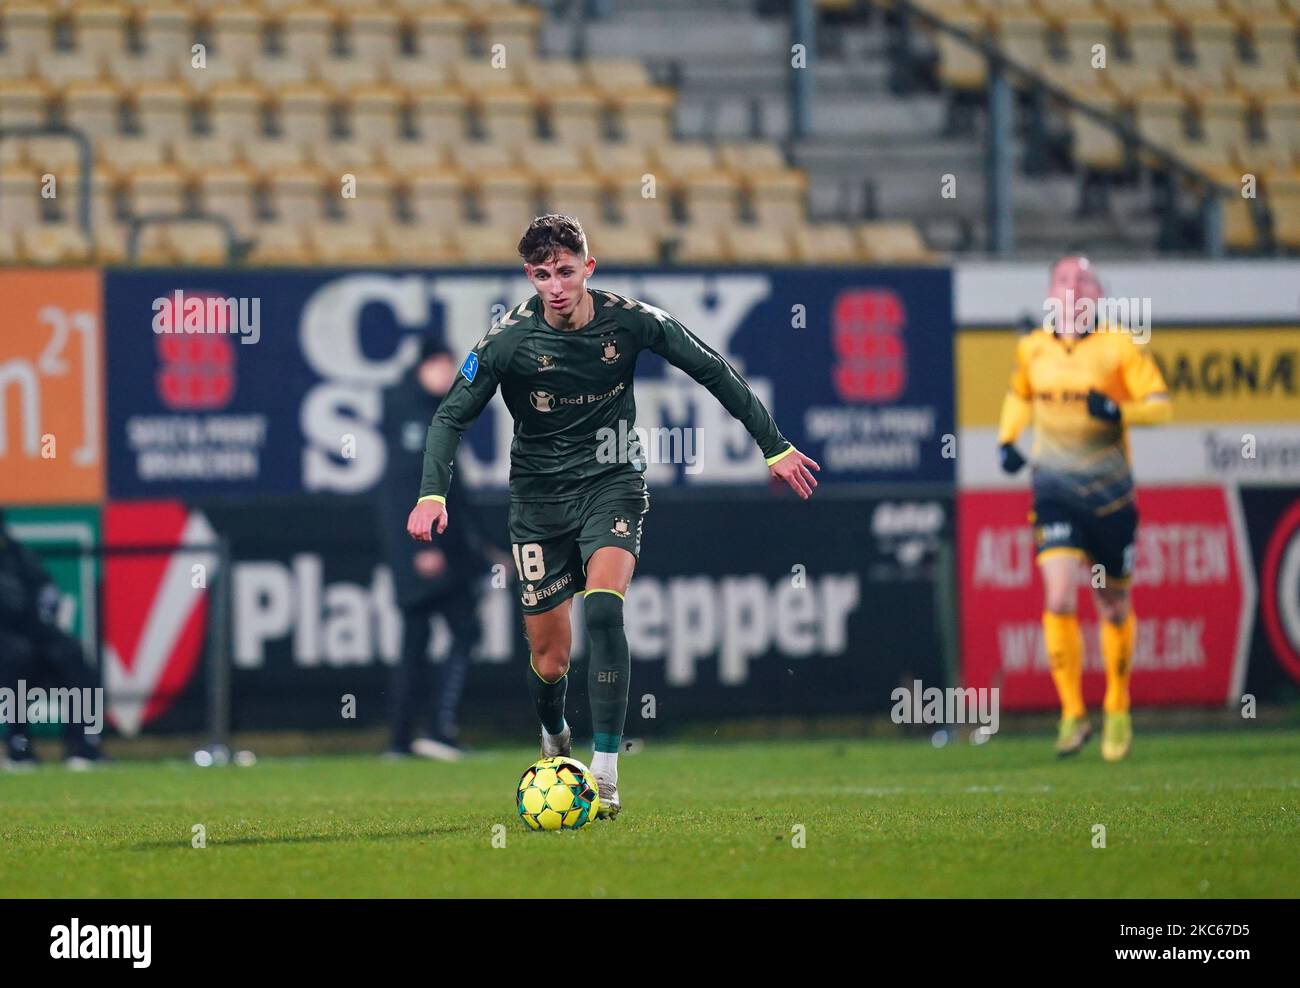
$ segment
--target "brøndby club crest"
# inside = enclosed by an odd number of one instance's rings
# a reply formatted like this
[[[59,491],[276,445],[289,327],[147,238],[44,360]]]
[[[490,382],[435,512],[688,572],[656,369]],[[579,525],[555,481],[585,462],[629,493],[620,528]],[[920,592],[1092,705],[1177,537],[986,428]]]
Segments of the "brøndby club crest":
[[[611,532],[619,537],[626,537],[631,534],[630,523],[628,519],[620,517],[616,517]]]
[[[618,360],[620,355],[616,341],[613,337],[607,337],[601,340],[601,360],[607,364],[613,364]]]

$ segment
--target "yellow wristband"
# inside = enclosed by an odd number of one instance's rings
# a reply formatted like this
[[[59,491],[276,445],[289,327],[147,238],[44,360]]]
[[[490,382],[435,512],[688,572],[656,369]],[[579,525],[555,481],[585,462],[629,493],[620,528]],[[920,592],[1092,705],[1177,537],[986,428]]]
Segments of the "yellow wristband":
[[[446,499],[444,495],[427,495],[418,499],[417,504],[422,503],[425,501],[432,500],[436,501],[445,505],[446,503]]]
[[[794,452],[796,448],[792,445],[781,453],[775,455],[766,459],[765,462],[769,467]]]

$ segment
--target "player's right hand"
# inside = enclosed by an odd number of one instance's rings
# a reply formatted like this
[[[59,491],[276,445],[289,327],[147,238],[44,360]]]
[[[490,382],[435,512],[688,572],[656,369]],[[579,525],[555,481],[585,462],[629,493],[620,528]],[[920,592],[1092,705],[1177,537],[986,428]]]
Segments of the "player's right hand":
[[[407,528],[408,533],[414,540],[427,542],[432,541],[432,533],[435,527],[438,534],[443,534],[448,524],[446,505],[439,501],[430,499],[418,502],[408,517]]]
[[[1016,474],[1025,464],[1025,460],[1013,443],[1003,443],[999,448],[999,459],[1002,470],[1008,474]]]

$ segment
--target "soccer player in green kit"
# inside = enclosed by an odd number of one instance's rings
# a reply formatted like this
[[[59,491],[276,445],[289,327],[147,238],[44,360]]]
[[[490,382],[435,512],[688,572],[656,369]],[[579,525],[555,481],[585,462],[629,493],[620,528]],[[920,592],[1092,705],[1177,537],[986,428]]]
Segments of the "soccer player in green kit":
[[[525,272],[538,293],[505,314],[474,347],[428,429],[419,499],[408,517],[407,533],[424,542],[448,526],[445,501],[459,439],[499,388],[515,423],[511,452],[509,529],[531,654],[528,683],[542,727],[542,756],[570,755],[571,737],[563,714],[571,646],[571,597],[585,591],[585,621],[590,653],[588,683],[594,729],[593,770],[600,794],[599,818],[618,815],[617,764],[629,695],[630,655],[623,624],[623,600],[635,567],[649,498],[643,476],[647,461],[634,432],[633,368],[641,350],[654,350],[708,389],[747,429],[761,449],[771,472],[806,500],[818,484],[810,471],[821,467],[783,438],[770,414],[728,362],[662,310],[631,299],[586,287],[596,265],[579,222],[569,216],[545,215],[534,220],[518,244]],[[610,435],[626,438],[616,457],[598,454]]]

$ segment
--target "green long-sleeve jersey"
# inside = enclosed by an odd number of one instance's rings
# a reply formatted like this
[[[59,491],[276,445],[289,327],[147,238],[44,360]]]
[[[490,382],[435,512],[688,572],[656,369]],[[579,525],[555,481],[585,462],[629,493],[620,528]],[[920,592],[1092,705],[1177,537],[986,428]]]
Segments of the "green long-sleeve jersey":
[[[511,498],[521,501],[563,501],[615,476],[643,474],[647,462],[636,437],[633,374],[638,355],[647,348],[667,359],[709,390],[732,415],[743,423],[770,463],[791,449],[765,407],[730,364],[663,310],[613,293],[588,289],[594,304],[594,318],[578,330],[558,330],[545,323],[541,298],[536,295],[505,314],[470,353],[427,430],[420,498],[445,497],[451,482],[453,461],[462,433],[479,415],[499,387],[514,421],[510,477]],[[609,456],[612,441],[623,444]]]

